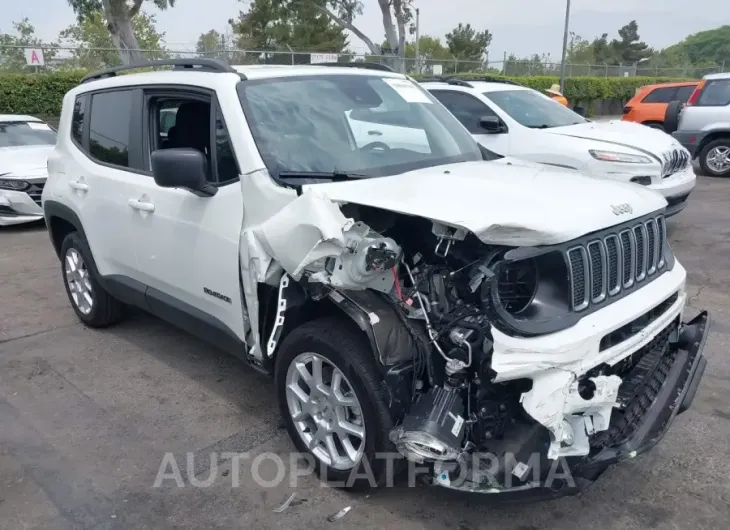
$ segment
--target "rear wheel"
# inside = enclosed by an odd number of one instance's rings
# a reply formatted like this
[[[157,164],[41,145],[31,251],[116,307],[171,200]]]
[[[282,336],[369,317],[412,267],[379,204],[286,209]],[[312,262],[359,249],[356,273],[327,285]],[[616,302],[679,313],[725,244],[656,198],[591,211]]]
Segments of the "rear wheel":
[[[119,321],[122,317],[123,305],[104,290],[98,279],[96,269],[87,242],[76,232],[71,232],[64,239],[61,247],[62,273],[67,294],[74,310],[81,321],[91,327],[106,327]]]
[[[730,176],[730,138],[722,138],[710,142],[703,148],[699,156],[700,165],[704,173],[712,176],[725,177]]]
[[[291,332],[283,341],[276,358],[275,378],[280,408],[288,431],[297,449],[314,457],[315,469],[323,480],[334,481],[345,488],[358,490],[379,485],[384,477],[387,459],[376,458],[376,454],[390,449],[388,435],[392,422],[380,389],[381,377],[368,343],[359,330],[351,328],[347,323],[336,318],[325,318],[305,324]]]

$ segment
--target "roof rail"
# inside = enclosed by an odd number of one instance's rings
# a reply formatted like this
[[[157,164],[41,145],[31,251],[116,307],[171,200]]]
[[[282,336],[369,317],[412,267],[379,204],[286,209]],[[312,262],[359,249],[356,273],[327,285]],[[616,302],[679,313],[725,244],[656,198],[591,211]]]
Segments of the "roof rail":
[[[435,76],[420,80],[420,82],[439,82],[446,83],[452,85],[461,86],[470,88],[474,87],[469,82],[456,78],[448,76]]]
[[[202,71],[224,73],[235,73],[241,75],[237,70],[217,60],[206,58],[195,58],[187,59],[180,58],[176,59],[167,59],[150,61],[128,65],[124,65],[105,69],[88,75],[81,79],[81,83],[116,76],[118,72],[137,69],[164,66],[172,66],[177,70],[184,70],[188,69]]]
[[[394,72],[394,70],[388,66],[377,63],[354,61],[350,62],[346,62],[342,63],[332,62],[314,63],[310,66],[320,66],[343,67],[359,68],[373,70]]]

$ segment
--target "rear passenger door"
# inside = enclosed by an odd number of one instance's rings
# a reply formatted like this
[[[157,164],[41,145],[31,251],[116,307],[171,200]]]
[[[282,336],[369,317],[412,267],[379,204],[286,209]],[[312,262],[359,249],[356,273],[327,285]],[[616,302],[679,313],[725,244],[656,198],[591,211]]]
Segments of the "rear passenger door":
[[[488,105],[476,97],[467,93],[445,89],[430,90],[431,94],[441,102],[467,129],[481,145],[498,154],[505,156],[510,155],[510,141],[508,132],[498,133],[489,133],[480,127],[479,122],[482,117],[500,117]]]
[[[157,89],[150,87],[144,91],[144,129],[141,135],[145,145],[145,164],[151,171],[151,154],[158,149],[179,148],[194,148],[204,153],[208,159],[210,183],[218,188],[215,195],[202,197],[183,189],[157,187],[152,174],[129,198],[144,207],[134,212],[135,233],[139,235],[137,249],[140,265],[140,276],[148,288],[146,298],[152,312],[178,325],[188,327],[203,322],[208,325],[191,331],[218,344],[233,337],[244,340],[245,334],[239,275],[239,243],[243,214],[239,168],[228,133],[225,120],[214,93],[204,89]],[[175,116],[174,122],[166,129],[170,114]],[[213,330],[215,336],[207,336]]]
[[[149,179],[143,172],[140,155],[141,151],[136,141],[138,136],[140,90],[133,88],[120,88],[89,93],[78,97],[84,99],[83,103],[78,100],[72,128],[72,139],[71,148],[75,152],[66,168],[68,192],[74,207],[79,215],[95,262],[100,274],[109,278],[138,280],[137,272],[139,268],[135,252],[140,236],[132,232],[133,214],[126,202],[128,197],[134,195],[141,183]]]

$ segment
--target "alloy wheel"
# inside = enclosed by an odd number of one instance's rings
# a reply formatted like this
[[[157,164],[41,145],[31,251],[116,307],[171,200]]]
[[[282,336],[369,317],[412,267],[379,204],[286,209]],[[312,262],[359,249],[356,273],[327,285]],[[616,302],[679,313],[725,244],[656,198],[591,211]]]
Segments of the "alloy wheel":
[[[720,145],[710,150],[707,155],[706,158],[707,167],[717,173],[723,173],[730,170],[730,147]]]
[[[69,291],[74,304],[81,313],[85,315],[90,314],[94,306],[94,297],[88,269],[80,252],[75,248],[69,248],[65,256],[64,262],[65,266],[65,277]]]
[[[297,432],[305,444],[314,455],[327,465],[335,469],[344,470],[353,468],[363,456],[365,445],[365,428],[360,404],[352,386],[341,370],[323,356],[310,352],[306,352],[298,355],[288,367],[286,379],[286,391],[288,410]]]

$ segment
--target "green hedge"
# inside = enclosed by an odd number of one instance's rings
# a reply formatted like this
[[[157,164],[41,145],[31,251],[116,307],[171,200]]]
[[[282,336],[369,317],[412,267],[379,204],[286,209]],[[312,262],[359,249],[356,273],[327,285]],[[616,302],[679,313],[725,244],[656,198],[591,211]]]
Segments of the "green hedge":
[[[43,74],[0,74],[0,113],[16,113],[51,116],[56,116],[60,114],[62,98],[67,91],[77,85],[86,72],[82,71],[68,71]],[[644,85],[677,80],[675,79],[648,77],[609,78],[603,77],[577,77],[567,79],[565,83],[565,94],[571,103],[588,103],[599,100],[629,100],[634,94],[636,89]],[[559,82],[559,78],[551,76],[536,76],[532,77],[504,77],[522,85],[542,91]],[[459,78],[475,80],[479,78],[479,74],[463,74]]]

